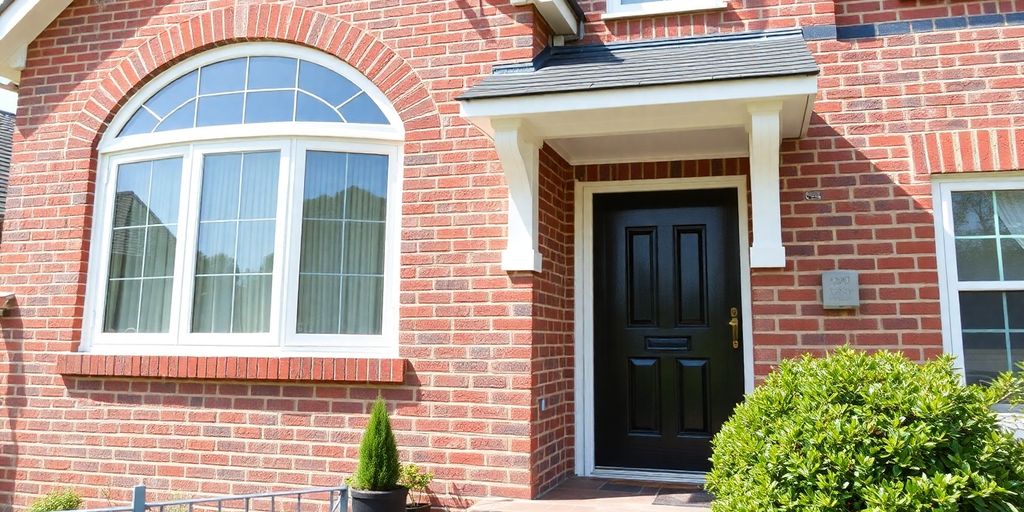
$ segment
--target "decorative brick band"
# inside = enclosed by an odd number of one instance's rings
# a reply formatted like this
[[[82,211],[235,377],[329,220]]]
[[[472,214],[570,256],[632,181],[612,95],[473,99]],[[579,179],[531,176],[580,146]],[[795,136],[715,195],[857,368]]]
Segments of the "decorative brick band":
[[[58,355],[56,372],[68,376],[240,380],[288,381],[399,384],[404,383],[405,359],[306,357],[246,357],[164,356],[130,356],[77,353],[63,353]]]
[[[923,33],[946,30],[956,30],[968,28],[991,27],[1020,25],[1024,24],[1024,12],[1001,14],[987,14],[886,22],[841,26],[837,28],[837,37],[841,40],[880,37],[913,33]]]

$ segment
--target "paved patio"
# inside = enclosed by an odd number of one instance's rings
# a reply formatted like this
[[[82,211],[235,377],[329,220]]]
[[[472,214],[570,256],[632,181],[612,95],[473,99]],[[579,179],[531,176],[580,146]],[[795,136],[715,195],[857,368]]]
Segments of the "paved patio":
[[[589,478],[571,478],[537,500],[524,500],[500,499],[484,501],[470,508],[471,512],[678,512],[706,512],[710,510],[711,497],[700,486]]]

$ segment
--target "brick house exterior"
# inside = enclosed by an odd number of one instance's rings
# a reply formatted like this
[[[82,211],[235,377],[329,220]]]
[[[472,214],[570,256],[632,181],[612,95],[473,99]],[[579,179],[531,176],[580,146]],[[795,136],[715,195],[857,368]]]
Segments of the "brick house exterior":
[[[3,316],[0,503],[19,509],[54,487],[75,487],[92,507],[129,500],[129,487],[141,481],[162,495],[256,492],[290,486],[333,485],[352,470],[369,405],[379,392],[389,401],[402,457],[434,471],[434,504],[461,510],[483,497],[534,498],[579,471],[577,328],[576,193],[584,183],[731,176],[750,177],[747,156],[678,161],[573,164],[549,144],[539,149],[536,230],[541,270],[506,270],[502,265],[510,212],[504,167],[493,140],[461,114],[458,98],[499,65],[529,61],[563,37],[532,3],[425,1],[74,0],[31,39],[20,74],[13,164],[0,253],[0,291],[15,293],[16,305]],[[344,62],[377,87],[401,119],[400,290],[389,308],[398,312],[396,351],[383,357],[339,354],[218,355],[87,351],[87,289],[97,195],[105,130],[140,88],[184,59],[235,43],[269,41],[311,48]],[[1024,0],[929,2],[885,0],[731,1],[723,8],[606,18],[606,0],[581,0],[582,37],[566,47],[798,28],[819,69],[816,94],[804,133],[780,143],[778,173],[784,268],[751,268],[749,272],[748,381],[763,379],[780,360],[848,344],[864,349],[893,349],[921,361],[949,351],[962,354],[960,329],[949,327],[948,278],[939,278],[951,261],[936,244],[936,183],[971,183],[967,175],[988,180],[1019,179],[1024,168]],[[859,309],[823,310],[821,272],[841,269],[859,271]],[[1024,327],[1006,324],[1007,341]]]

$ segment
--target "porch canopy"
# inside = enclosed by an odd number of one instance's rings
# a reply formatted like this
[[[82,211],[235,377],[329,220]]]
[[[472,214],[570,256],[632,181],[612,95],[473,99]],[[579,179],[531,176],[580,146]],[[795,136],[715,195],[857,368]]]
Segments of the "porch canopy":
[[[509,188],[508,248],[502,257],[505,270],[541,270],[537,231],[539,148],[546,142],[572,165],[696,159],[750,156],[753,233],[750,262],[752,267],[785,267],[785,250],[782,245],[779,192],[779,147],[781,139],[800,137],[807,127],[816,91],[818,68],[798,29],[612,44],[546,48],[533,62],[500,66],[481,82],[459,96],[462,115],[494,139]]]

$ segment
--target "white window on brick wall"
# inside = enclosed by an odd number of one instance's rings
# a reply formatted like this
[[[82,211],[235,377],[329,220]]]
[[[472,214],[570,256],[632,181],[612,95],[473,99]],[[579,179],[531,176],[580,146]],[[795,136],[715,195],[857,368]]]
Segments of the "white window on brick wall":
[[[958,358],[968,383],[983,382],[1002,372],[1016,368],[1017,363],[1024,361],[1024,176],[936,181],[934,191],[944,326],[947,349]]]
[[[381,92],[364,77],[340,61],[310,49],[274,43],[251,43],[223,47],[184,61],[148,83],[121,109],[101,143],[83,346],[94,352],[151,354],[246,355],[298,351],[350,355],[396,355],[401,142],[404,134],[399,117]]]

